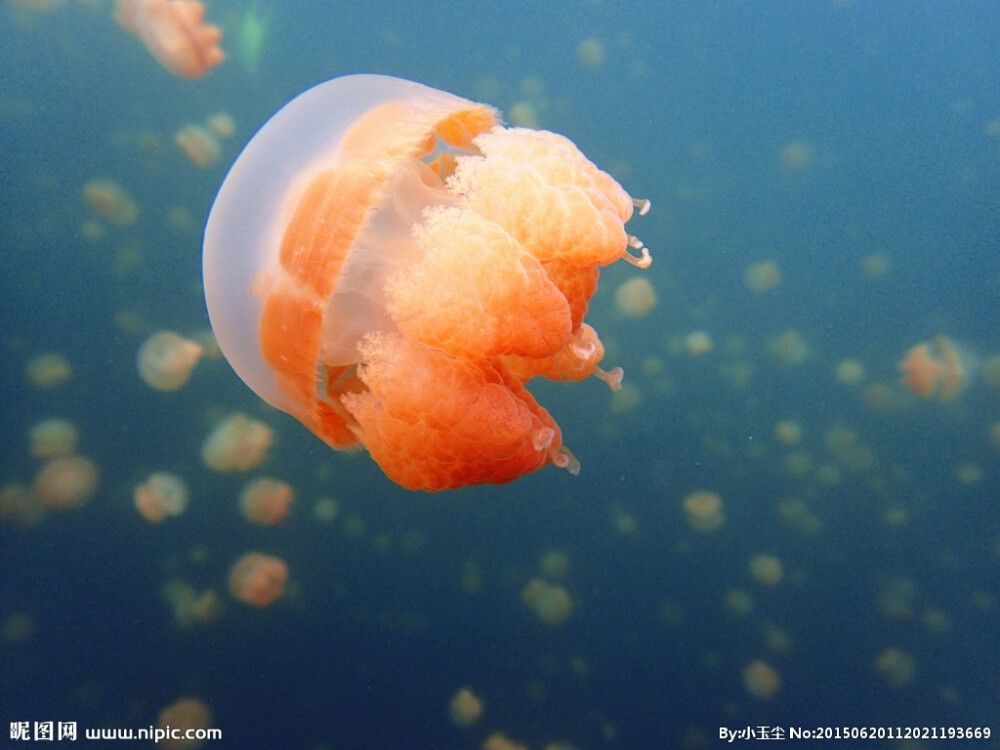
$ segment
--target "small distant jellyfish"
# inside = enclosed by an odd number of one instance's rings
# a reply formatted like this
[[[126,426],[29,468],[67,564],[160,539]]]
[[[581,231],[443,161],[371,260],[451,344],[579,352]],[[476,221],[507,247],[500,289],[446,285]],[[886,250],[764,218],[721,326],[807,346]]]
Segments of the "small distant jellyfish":
[[[72,376],[72,367],[66,358],[57,353],[47,353],[33,358],[26,367],[26,373],[29,381],[38,388],[52,388],[67,382]]]
[[[555,627],[563,624],[569,617],[572,611],[573,605],[572,598],[563,586],[549,583],[540,578],[534,577],[528,582],[522,591],[522,599],[544,624]]]
[[[201,125],[193,124],[186,124],[177,131],[174,138],[176,144],[194,165],[203,168],[210,166],[219,160],[221,151],[220,145],[214,133]]]
[[[784,145],[780,152],[780,162],[783,168],[791,172],[795,172],[803,170],[812,165],[815,159],[815,147],[807,141],[801,140]]]
[[[709,532],[717,530],[725,521],[725,515],[722,508],[722,500],[716,493],[704,490],[689,493],[684,499],[683,505],[688,524],[693,529],[700,532]]]
[[[769,700],[780,691],[782,684],[781,678],[771,665],[760,659],[755,659],[744,667],[742,673],[744,686],[749,694],[753,697],[760,700]]]
[[[191,737],[187,736],[189,730],[202,730],[210,728],[214,722],[213,715],[207,704],[198,698],[187,697],[178,700],[161,710],[158,719],[158,727],[162,730],[177,730],[177,736],[164,739],[158,746],[172,750],[195,750],[204,744],[204,739],[194,739],[195,732],[191,732]]]
[[[483,713],[483,702],[469,687],[463,687],[453,696],[449,704],[449,713],[453,724],[461,728],[468,728],[477,722]]]
[[[163,331],[153,335],[141,345],[138,355],[138,370],[145,383],[155,390],[168,392],[177,390],[187,383],[192,371],[204,353],[204,347],[173,332]]]
[[[201,77],[226,58],[219,46],[222,34],[218,27],[204,23],[205,7],[199,0],[116,0],[114,19],[120,26],[140,39],[154,58],[167,70],[176,75],[189,78]]]
[[[126,226],[134,224],[138,217],[138,208],[135,202],[127,192],[115,181],[108,179],[94,179],[85,184],[83,190],[84,201],[91,212],[96,217],[105,219],[115,226]]]
[[[577,57],[582,66],[591,69],[595,69],[601,66],[605,58],[605,51],[602,42],[598,39],[593,37],[584,40],[577,46]]]
[[[95,463],[89,459],[81,456],[66,456],[53,459],[46,463],[36,476],[32,490],[33,494],[41,504],[48,508],[61,510],[79,507],[93,498],[96,493],[99,482],[99,472]]]
[[[780,442],[787,446],[797,445],[802,440],[802,427],[797,421],[791,420],[782,420],[775,425],[775,435]]]
[[[685,337],[684,342],[685,350],[690,357],[698,357],[710,352],[714,347],[714,343],[710,335],[705,330],[698,330],[690,333]]]
[[[768,347],[771,352],[783,365],[798,365],[804,363],[808,356],[808,346],[798,331],[790,329],[779,336],[768,341]]]
[[[916,663],[914,657],[906,651],[897,647],[887,647],[875,657],[874,664],[875,668],[882,676],[888,686],[893,688],[903,686],[912,680],[916,670]]]
[[[220,422],[207,437],[202,448],[202,460],[208,468],[225,473],[250,470],[259,465],[264,459],[273,441],[273,433],[270,427],[262,422],[251,419],[243,413],[236,413]]]
[[[902,381],[914,395],[923,398],[935,398],[941,402],[951,401],[969,384],[975,371],[976,358],[945,335],[938,335],[932,341],[919,343],[911,348],[899,365],[902,376]]]
[[[271,526],[281,523],[287,515],[294,497],[294,489],[286,483],[272,478],[262,477],[251,481],[245,485],[240,494],[240,509],[242,514],[247,520],[260,525]]]
[[[765,586],[774,586],[781,582],[784,576],[782,561],[777,557],[773,555],[763,554],[758,554],[751,559],[749,565],[751,574],[754,580],[758,583]]]
[[[857,360],[853,359],[843,359],[836,365],[835,374],[837,381],[842,384],[851,386],[858,385],[863,382],[866,376],[866,370],[864,364]]]
[[[539,564],[539,569],[549,580],[558,581],[564,580],[570,570],[570,556],[565,552],[558,549],[549,549],[542,557]]]
[[[782,280],[782,275],[779,267],[776,262],[768,260],[749,265],[744,274],[744,282],[748,289],[758,294],[763,294],[779,286]]]
[[[206,125],[217,137],[226,138],[232,137],[235,133],[236,127],[235,121],[231,115],[226,112],[219,112],[206,117]]]
[[[238,560],[231,571],[229,579],[230,594],[236,599],[254,607],[262,608],[272,605],[284,592],[289,573],[287,564],[282,559],[260,553],[254,552],[245,555]]]
[[[29,432],[29,448],[31,455],[35,458],[46,459],[70,455],[75,451],[79,435],[77,428],[70,422],[65,419],[45,419],[33,426]]]
[[[188,492],[186,484],[179,476],[166,472],[156,472],[149,476],[146,481],[135,487],[133,498],[135,507],[146,520],[152,523],[159,523],[169,517],[178,516],[184,512],[188,504]]]
[[[618,309],[627,317],[638,318],[646,315],[657,305],[657,296],[654,288],[646,277],[634,277],[620,284],[615,293],[615,302]]]

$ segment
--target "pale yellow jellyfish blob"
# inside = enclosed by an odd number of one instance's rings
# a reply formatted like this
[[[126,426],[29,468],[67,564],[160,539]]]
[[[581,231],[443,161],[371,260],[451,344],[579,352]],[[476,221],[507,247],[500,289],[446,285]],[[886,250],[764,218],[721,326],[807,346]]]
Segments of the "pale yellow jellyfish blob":
[[[26,374],[29,381],[38,388],[51,388],[67,382],[72,376],[72,367],[66,358],[57,353],[48,353],[37,356],[30,361],[26,368]]]
[[[789,143],[782,147],[779,157],[782,167],[788,171],[795,172],[805,169],[812,165],[815,159],[815,149],[813,145],[807,141],[802,140]]]
[[[577,59],[584,68],[595,69],[601,66],[605,58],[605,51],[603,43],[599,39],[591,37],[580,42],[577,48]]]
[[[108,220],[112,224],[118,226],[126,226],[134,224],[138,218],[138,207],[130,195],[115,181],[108,179],[96,179],[88,182],[84,185],[83,192],[84,201],[91,212],[94,216]]]
[[[262,477],[251,481],[244,486],[241,492],[239,501],[241,513],[247,520],[260,525],[271,526],[281,523],[287,515],[294,498],[294,489],[289,485],[282,481],[266,477]]]
[[[744,667],[742,671],[744,686],[748,693],[753,697],[760,700],[768,700],[774,697],[780,690],[782,686],[782,678],[770,664],[760,659],[755,659]]]
[[[722,501],[719,495],[713,492],[704,490],[691,493],[684,498],[683,505],[688,524],[691,528],[700,532],[713,532],[723,525],[725,517],[722,507]]]
[[[483,713],[483,702],[469,687],[463,687],[456,692],[449,704],[449,713],[452,723],[461,728],[468,728],[477,722]]]
[[[769,260],[752,264],[745,270],[744,279],[746,287],[755,293],[760,294],[770,291],[780,285],[782,278],[782,274],[780,268],[776,262]]]
[[[861,274],[864,279],[875,279],[883,277],[889,273],[891,269],[891,260],[885,255],[880,253],[864,257],[861,262]]]
[[[768,342],[768,347],[771,352],[781,362],[786,365],[799,365],[807,360],[808,352],[808,347],[800,333],[795,330],[789,330]]]
[[[210,115],[206,119],[206,125],[217,137],[226,138],[232,137],[235,133],[236,125],[234,118],[227,112],[221,111]]]
[[[202,460],[207,467],[216,471],[227,473],[241,471],[247,471],[259,465],[264,459],[273,441],[273,432],[270,427],[262,422],[250,419],[246,414],[236,413],[221,421],[206,438],[202,448]]]
[[[16,612],[5,618],[0,626],[0,643],[7,644],[14,644],[26,642],[34,635],[37,625],[34,615],[27,612]]]
[[[705,330],[696,330],[686,335],[684,339],[684,347],[689,357],[698,357],[708,353],[714,348],[714,343],[710,335]]]
[[[527,746],[510,739],[501,732],[497,731],[490,734],[483,743],[482,750],[528,750]]]
[[[551,581],[559,581],[564,580],[569,571],[570,565],[570,559],[567,553],[558,549],[549,549],[542,557],[539,564],[539,568],[542,574]]]
[[[751,575],[756,582],[765,586],[775,586],[783,580],[784,574],[783,566],[781,561],[778,557],[768,554],[759,554],[752,557],[749,564]]]
[[[647,278],[636,276],[622,283],[615,291],[615,303],[619,311],[628,317],[637,318],[647,315],[657,305],[657,296],[654,288]]]
[[[909,652],[897,647],[887,647],[875,656],[874,663],[875,669],[879,672],[886,683],[890,687],[900,687],[908,683],[912,680],[916,670],[916,663],[914,658]]]
[[[79,435],[77,428],[68,420],[52,418],[44,420],[34,425],[29,432],[29,448],[31,455],[35,458],[46,459],[70,455],[75,451]]]
[[[797,421],[791,420],[782,420],[775,425],[775,435],[780,442],[787,446],[797,445],[802,440],[802,427]]]
[[[133,492],[134,506],[145,519],[152,523],[159,523],[169,517],[179,516],[186,510],[189,500],[187,485],[181,477],[168,472],[154,472],[142,483],[136,486]]]
[[[246,554],[237,561],[231,571],[229,579],[230,594],[236,599],[254,607],[262,608],[272,605],[284,592],[289,573],[287,563],[280,558],[254,552]]]
[[[214,723],[212,711],[205,702],[200,699],[192,697],[186,697],[177,700],[160,711],[158,718],[158,728],[163,729],[179,730],[176,737],[171,736],[159,742],[158,746],[170,750],[195,750],[203,746],[205,739],[196,739],[194,731],[188,738],[188,730],[202,730],[211,728]]]
[[[81,506],[93,498],[97,491],[99,480],[99,471],[93,460],[80,456],[65,456],[53,459],[46,463],[37,474],[33,485],[32,492],[39,502],[47,508],[63,510]]]
[[[835,372],[836,380],[843,385],[854,386],[858,385],[863,382],[866,376],[866,369],[863,363],[855,359],[843,359],[836,365]]]
[[[550,626],[557,626],[563,624],[569,617],[572,611],[573,605],[572,599],[566,589],[557,584],[549,583],[540,578],[531,578],[522,591],[522,599],[543,623]]]
[[[219,160],[221,152],[221,147],[215,134],[207,128],[200,125],[188,123],[181,127],[175,134],[174,139],[176,144],[185,154],[192,164],[198,167],[203,168],[210,166]]]
[[[186,384],[192,371],[204,353],[204,346],[168,330],[154,334],[143,343],[138,352],[137,363],[140,375],[146,384],[156,390],[169,392],[177,390]]]

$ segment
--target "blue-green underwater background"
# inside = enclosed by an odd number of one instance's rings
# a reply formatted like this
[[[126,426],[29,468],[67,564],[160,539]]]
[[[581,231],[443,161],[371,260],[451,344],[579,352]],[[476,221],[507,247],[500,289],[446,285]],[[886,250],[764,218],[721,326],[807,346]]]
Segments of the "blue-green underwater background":
[[[0,485],[30,485],[41,464],[29,454],[28,429],[46,417],[63,417],[80,429],[79,451],[101,467],[101,488],[90,503],[25,526],[9,514],[0,530],[0,724],[25,721],[78,721],[81,727],[148,727],[175,698],[194,695],[209,704],[224,737],[211,748],[478,748],[494,730],[531,748],[703,748],[719,746],[719,726],[985,726],[994,736],[982,742],[810,742],[806,747],[1000,747],[1000,385],[1000,6],[992,2],[583,2],[405,2],[211,1],[206,18],[222,27],[228,60],[199,80],[174,78],[113,21],[111,3],[67,1],[43,12],[5,1],[0,15]],[[209,326],[200,284],[201,234],[216,191],[243,145],[275,110],[309,86],[357,71],[396,75],[532,117],[538,126],[566,135],[653,211],[628,223],[655,256],[646,273],[620,262],[605,270],[588,316],[607,346],[606,366],[624,366],[627,386],[614,395],[596,378],[573,384],[530,383],[583,466],[578,477],[551,467],[507,485],[429,495],[401,490],[364,454],[335,454],[291,418],[264,405],[220,359],[205,359],[176,393],[154,392],[137,376],[135,354],[147,335],[164,328],[191,335]],[[246,477],[213,473],[200,463],[201,443],[218,418],[239,409],[273,427],[276,441],[263,465]],[[897,365],[911,346],[941,334],[961,344],[968,370],[962,394],[948,404],[915,397],[899,384]],[[289,591],[269,609],[255,610],[229,598],[225,581],[234,559],[253,549],[283,557],[292,571]],[[521,599],[551,549],[566,553],[573,612],[561,626],[546,626]],[[281,478],[297,492],[291,515],[275,529],[252,526],[237,511],[238,490],[257,473]],[[192,497],[186,514],[153,526],[132,508],[132,488],[156,469],[184,476]],[[238,127],[216,164],[199,170],[176,148],[174,131],[222,110]],[[180,628],[162,590],[171,579],[220,592],[225,610],[216,621]],[[113,179],[134,198],[140,214],[132,225],[93,224],[82,186],[94,178]],[[682,501],[696,489],[721,496],[726,523],[709,534],[691,528]],[[616,303],[614,290],[640,272],[653,284],[659,304],[644,317],[628,317]],[[73,377],[56,388],[36,388],[25,373],[32,358],[56,351],[72,364]],[[471,729],[452,725],[447,702],[464,685],[483,698],[484,715]],[[765,700],[747,690],[742,671],[758,658],[780,675],[780,690]],[[743,275],[762,260],[778,264],[782,283],[761,294],[749,288]],[[755,581],[749,561],[762,553],[780,558],[784,577],[774,586]],[[836,365],[849,358],[865,366],[861,383],[838,381]],[[692,357],[684,338],[698,329],[711,335],[713,350]],[[776,341],[790,330],[806,345],[797,362]],[[312,511],[322,497],[336,500],[338,517],[323,522]],[[793,445],[775,434],[780,422],[795,422],[803,437]],[[904,663],[901,673],[885,668],[887,648]]]

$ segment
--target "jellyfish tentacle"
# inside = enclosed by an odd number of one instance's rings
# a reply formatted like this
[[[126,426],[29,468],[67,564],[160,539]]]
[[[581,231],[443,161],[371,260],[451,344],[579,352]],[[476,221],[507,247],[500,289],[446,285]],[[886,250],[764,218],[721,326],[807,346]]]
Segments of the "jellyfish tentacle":
[[[652,262],[652,258],[648,249],[641,240],[632,235],[628,235],[627,249],[623,250],[621,258],[637,268],[644,269],[648,268]],[[628,252],[628,247],[641,252],[641,256],[637,257]]]

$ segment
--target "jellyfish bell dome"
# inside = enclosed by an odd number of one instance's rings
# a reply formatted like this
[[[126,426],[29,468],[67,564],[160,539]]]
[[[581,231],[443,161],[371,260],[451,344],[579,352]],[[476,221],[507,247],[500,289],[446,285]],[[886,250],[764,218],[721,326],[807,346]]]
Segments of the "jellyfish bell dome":
[[[276,382],[276,374],[264,358],[258,342],[259,326],[247,323],[260,321],[264,300],[259,286],[267,283],[266,273],[279,265],[278,254],[286,226],[306,184],[322,169],[334,167],[340,162],[339,143],[353,124],[372,108],[389,101],[437,101],[442,107],[472,105],[464,99],[416,83],[382,75],[360,74],[337,78],[307,90],[284,106],[252,138],[233,165],[214,202],[205,230],[203,261],[204,288],[210,319],[222,352],[244,382],[269,404],[287,411],[294,406]],[[360,326],[354,326],[353,336],[341,331],[341,360],[356,360],[355,342]],[[484,107],[483,116],[492,111]]]

